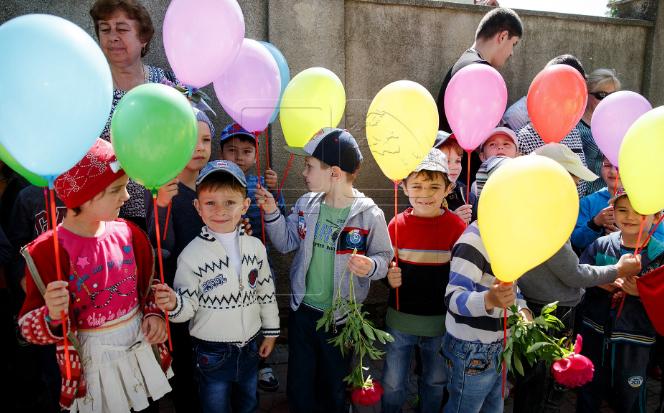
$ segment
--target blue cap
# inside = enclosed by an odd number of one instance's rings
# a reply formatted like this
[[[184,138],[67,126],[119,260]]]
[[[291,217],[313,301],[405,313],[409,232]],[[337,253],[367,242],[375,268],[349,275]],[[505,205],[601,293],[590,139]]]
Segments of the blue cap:
[[[314,157],[330,166],[337,166],[343,171],[349,173],[354,173],[359,167],[363,159],[361,152],[357,143],[353,136],[347,131],[342,129],[326,127],[322,129],[302,148],[298,148],[286,147],[286,150],[297,155]]]
[[[220,145],[223,145],[224,141],[225,141],[233,137],[240,136],[244,136],[251,139],[255,141],[256,139],[255,135],[241,127],[238,123],[231,123],[225,127],[222,131],[220,135]]]
[[[233,176],[242,186],[246,188],[247,184],[245,176],[241,169],[233,162],[225,160],[215,160],[207,163],[205,167],[201,170],[197,179],[196,180],[196,186],[200,185],[206,177],[213,173],[222,172],[227,173]]]

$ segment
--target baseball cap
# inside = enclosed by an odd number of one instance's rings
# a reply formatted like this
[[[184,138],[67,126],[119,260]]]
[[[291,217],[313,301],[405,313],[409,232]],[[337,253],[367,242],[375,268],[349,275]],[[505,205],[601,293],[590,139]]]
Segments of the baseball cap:
[[[287,151],[296,155],[305,156],[311,156],[331,166],[337,166],[343,171],[349,173],[354,173],[359,167],[363,159],[361,152],[357,143],[353,136],[347,131],[342,129],[326,127],[317,132],[311,140],[302,148],[285,147]]]
[[[247,184],[245,176],[241,169],[233,162],[225,160],[215,160],[207,163],[205,167],[201,170],[197,179],[196,180],[196,186],[199,186],[209,174],[223,172],[232,175],[242,186],[246,188]]]
[[[616,191],[615,195],[612,196],[609,201],[609,205],[611,205],[613,206],[618,199],[628,196],[628,195],[624,189],[625,188],[620,188]]]
[[[419,172],[424,170],[429,171],[434,171],[441,172],[447,174],[449,173],[448,164],[447,158],[445,154],[436,148],[432,148],[419,165],[415,168],[413,172]]]
[[[585,181],[590,182],[595,181],[599,177],[584,166],[579,156],[566,146],[559,143],[550,143],[536,149],[533,153],[538,155],[547,157],[557,162],[561,165],[571,174]]]
[[[248,131],[243,128],[237,123],[231,123],[225,127],[222,131],[220,135],[220,139],[219,141],[221,145],[227,140],[233,137],[242,136],[249,138],[254,141],[256,141],[255,135]]]
[[[504,135],[510,138],[518,149],[518,139],[516,133],[511,129],[507,127],[501,127],[497,127],[492,130],[486,137],[479,146],[477,150],[481,152],[484,145],[490,138],[496,135]]]

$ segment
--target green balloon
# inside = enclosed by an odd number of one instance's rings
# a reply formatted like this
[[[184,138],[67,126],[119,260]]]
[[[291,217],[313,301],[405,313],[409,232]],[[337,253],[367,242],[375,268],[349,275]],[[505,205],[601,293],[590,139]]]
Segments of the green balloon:
[[[10,167],[14,171],[19,174],[27,180],[33,185],[41,187],[48,187],[48,181],[43,177],[32,172],[28,170],[19,163],[7,150],[4,146],[0,144],[0,160]]]
[[[120,164],[129,177],[141,184],[151,191],[155,191],[180,173],[190,160],[197,142],[197,122],[192,108],[187,98],[173,88],[162,84],[152,83],[138,86],[131,90],[119,101],[111,120],[111,141]]]

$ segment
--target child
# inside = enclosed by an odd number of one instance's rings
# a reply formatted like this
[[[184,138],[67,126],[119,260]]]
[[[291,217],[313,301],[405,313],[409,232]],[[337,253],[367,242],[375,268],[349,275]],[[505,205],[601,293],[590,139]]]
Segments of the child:
[[[282,194],[277,194],[278,188],[278,180],[276,172],[271,169],[267,169],[259,181],[256,175],[250,173],[251,168],[255,166],[257,142],[256,137],[235,122],[226,126],[220,136],[220,158],[234,162],[240,167],[247,180],[247,188],[248,196],[251,200],[251,205],[246,213],[251,229],[251,235],[263,240],[260,208],[257,206],[255,192],[258,185],[267,187],[275,197],[279,196],[278,203],[280,211],[285,215],[285,202]],[[266,360],[261,360],[259,368],[259,386],[262,390],[273,392],[278,390],[279,382]]]
[[[200,232],[200,228],[204,225],[193,204],[196,197],[196,180],[201,169],[208,163],[211,152],[211,138],[214,134],[214,128],[206,113],[194,108],[197,120],[198,132],[198,141],[191,159],[177,178],[160,188],[158,192],[157,201],[160,228],[163,239],[161,244],[164,255],[164,276],[167,284],[173,286],[178,256],[182,251]],[[175,374],[171,382],[173,389],[172,395],[175,409],[179,412],[199,411],[199,401],[192,363],[192,345],[189,333],[189,324],[185,323],[171,323],[169,327],[173,344],[173,369]],[[153,244],[157,248],[153,200],[150,192],[146,191],[146,204],[148,231]],[[172,204],[169,214],[168,204]]]
[[[403,182],[403,189],[412,206],[393,219],[388,226],[391,239],[395,244],[395,227],[398,227],[398,265],[389,269],[387,277],[391,287],[386,318],[387,331],[394,337],[395,341],[387,344],[383,378],[384,394],[382,400],[383,412],[400,412],[406,397],[408,376],[411,358],[415,346],[419,346],[422,363],[422,371],[419,392],[419,409],[424,412],[438,412],[442,406],[444,390],[446,382],[444,364],[440,352],[444,332],[445,314],[444,293],[449,277],[449,264],[452,246],[461,235],[466,226],[460,218],[448,210],[439,207],[453,186],[447,176],[449,172],[444,153],[433,148],[425,159]],[[394,288],[400,288],[400,297],[397,305]],[[437,237],[431,237],[430,233],[436,233]]]
[[[465,184],[459,179],[462,169],[462,160],[464,153],[463,149],[458,143],[454,135],[443,131],[438,131],[434,147],[440,150],[446,156],[448,163],[448,178],[453,185],[453,189],[445,198],[447,205],[442,205],[456,214],[467,224],[476,219],[476,212],[472,207],[476,202],[476,197],[474,193],[468,192]]]
[[[129,197],[126,188],[128,178],[119,167],[110,143],[98,139],[80,162],[55,180],[55,190],[67,208],[67,214],[57,229],[60,247],[60,264],[64,281],[57,281],[52,231],[47,232],[23,249],[29,275],[27,279],[27,294],[19,323],[23,335],[28,341],[38,344],[58,344],[56,351],[62,375],[61,405],[73,412],[142,410],[148,407],[150,399],[157,400],[171,389],[164,371],[170,363],[170,356],[162,344],[159,353],[161,360],[157,360],[151,344],[163,343],[168,338],[162,312],[156,307],[151,289],[154,261],[148,237],[134,224],[117,219],[121,207]],[[68,313],[69,347],[71,381],[66,376],[61,312]]]
[[[335,335],[315,328],[325,309],[331,308],[335,292],[339,289],[343,298],[350,296],[348,282],[339,285],[343,273],[355,274],[354,289],[357,302],[362,302],[367,296],[371,280],[383,278],[393,254],[383,212],[373,201],[352,186],[363,159],[357,143],[350,133],[342,129],[323,128],[300,150],[288,149],[295,153],[306,156],[303,177],[310,192],[298,199],[289,217],[284,217],[279,211],[271,194],[261,187],[257,191],[257,200],[266,213],[266,230],[275,248],[283,253],[297,251],[291,269],[291,310],[289,321],[288,399],[290,410],[296,413],[309,413],[323,406],[327,412],[345,412],[345,385],[342,379],[348,374],[349,358],[342,356],[340,350],[328,342]],[[345,321],[346,314],[336,313],[337,326]]]
[[[577,412],[598,412],[602,397],[610,401],[616,411],[625,412],[636,411],[637,406],[644,406],[646,372],[651,349],[656,337],[654,328],[645,311],[636,286],[636,277],[628,277],[611,284],[588,289],[584,299],[582,332],[584,340],[582,353],[591,359],[595,367],[593,381],[580,390],[577,406]],[[626,193],[620,189],[610,202],[614,208],[615,222],[619,230],[597,239],[583,252],[580,262],[596,265],[614,265],[622,254],[634,252],[637,242],[641,221],[646,218],[641,241],[642,245],[658,214],[643,216],[634,210]],[[664,244],[653,237],[641,251],[642,275],[664,264]]]
[[[516,284],[503,284],[493,276],[487,253],[482,241],[476,220],[464,232],[453,248],[450,269],[450,278],[446,291],[445,302],[447,309],[445,323],[446,331],[443,341],[442,350],[445,361],[448,382],[447,387],[449,398],[445,406],[445,413],[460,412],[484,412],[499,413],[503,411],[504,402],[501,396],[501,354],[503,346],[503,308],[516,303],[526,319],[533,319],[522,297],[516,293]],[[492,157],[485,162],[496,163],[490,172],[494,171],[510,158]]]
[[[495,157],[515,158],[519,155],[518,150],[518,141],[516,135],[511,129],[504,127],[497,127],[491,132],[485,140],[481,143],[477,149],[479,157],[482,162],[477,172],[475,182],[471,185],[471,190],[476,196],[476,202],[483,185],[487,179],[487,162],[490,158]],[[476,210],[478,205],[474,205]]]
[[[275,292],[264,246],[257,238],[245,235],[238,226],[250,203],[246,193],[247,182],[240,168],[230,161],[219,160],[208,163],[196,180],[197,197],[193,203],[205,225],[198,236],[180,253],[174,284],[177,293],[165,284],[155,286],[157,305],[168,313],[174,323],[191,320],[190,327],[202,412],[232,411],[253,413],[257,408],[257,373],[259,357],[268,357],[279,334],[279,320]],[[265,337],[260,346],[257,337],[260,332]]]

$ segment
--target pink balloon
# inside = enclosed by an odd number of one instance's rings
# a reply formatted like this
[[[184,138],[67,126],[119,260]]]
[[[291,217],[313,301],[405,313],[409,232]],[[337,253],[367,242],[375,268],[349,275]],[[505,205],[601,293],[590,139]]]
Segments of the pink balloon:
[[[199,88],[209,84],[221,75],[233,62],[238,53],[244,37],[245,29],[243,14],[236,0],[172,0],[166,12],[163,24],[163,41],[167,58],[178,79],[186,85]]]
[[[507,100],[507,91],[505,83],[501,75],[491,66],[484,64],[471,64],[458,71],[452,78],[447,87],[444,98],[444,106],[446,115],[452,131],[461,147],[467,151],[471,151],[478,147],[487,136],[499,123],[506,108]]]
[[[222,106],[229,116],[247,130],[251,132],[261,132],[266,128],[278,104],[281,91],[281,78],[277,63],[269,51],[257,41],[249,39],[244,39],[239,53],[232,66],[218,78],[214,82],[214,90]]]
[[[591,129],[594,140],[602,152],[613,165],[618,165],[619,154],[620,146],[627,131],[630,127],[639,117],[652,109],[651,105],[646,98],[635,92],[629,91],[619,91],[609,95],[600,102],[595,109],[591,121]]]

